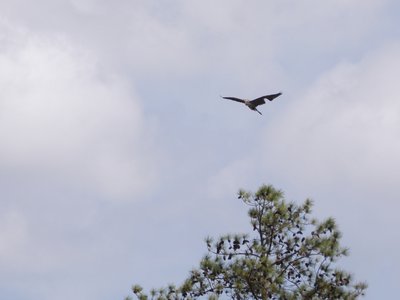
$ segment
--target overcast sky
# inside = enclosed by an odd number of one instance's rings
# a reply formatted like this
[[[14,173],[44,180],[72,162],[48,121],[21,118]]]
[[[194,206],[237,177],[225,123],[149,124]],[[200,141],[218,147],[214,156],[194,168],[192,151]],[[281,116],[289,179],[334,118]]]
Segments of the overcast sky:
[[[350,256],[340,263],[359,280],[369,282],[366,299],[395,299],[398,295],[400,260],[398,253],[400,245],[400,83],[400,3],[395,0],[312,0],[296,1],[192,0],[145,1],[127,0],[1,0],[0,5],[0,294],[2,299],[25,300],[97,300],[122,299],[129,294],[132,283],[140,283],[147,289],[173,283],[181,283],[206,252],[203,238],[228,233],[249,232],[247,208],[235,197],[239,187],[255,191],[262,183],[271,184],[285,192],[287,200],[300,203],[309,197],[315,202],[313,216],[318,218],[335,217],[343,234],[343,245],[350,248]],[[283,91],[281,97],[260,107],[262,117],[239,103],[221,100],[220,95],[251,98]]]

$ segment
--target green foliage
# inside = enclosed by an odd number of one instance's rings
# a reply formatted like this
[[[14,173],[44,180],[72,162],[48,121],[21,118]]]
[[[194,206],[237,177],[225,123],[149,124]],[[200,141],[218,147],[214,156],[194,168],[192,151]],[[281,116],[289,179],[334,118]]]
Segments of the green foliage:
[[[165,289],[151,291],[149,296],[143,292],[141,287],[136,285],[131,289],[139,300],[153,299],[158,300],[189,299],[205,298],[214,299],[223,298],[238,299],[356,299],[363,295],[367,286],[363,283],[354,283],[350,273],[335,268],[334,264],[340,257],[348,255],[347,249],[340,246],[339,241],[342,235],[338,230],[334,219],[330,218],[321,222],[310,218],[312,203],[309,199],[299,206],[285,201],[282,192],[269,185],[264,185],[254,194],[246,191],[240,190],[237,197],[250,207],[248,214],[250,218],[253,231],[253,235],[227,235],[215,240],[211,238],[206,239],[208,253],[200,262],[199,268],[191,271],[189,276],[180,287],[170,286]]]

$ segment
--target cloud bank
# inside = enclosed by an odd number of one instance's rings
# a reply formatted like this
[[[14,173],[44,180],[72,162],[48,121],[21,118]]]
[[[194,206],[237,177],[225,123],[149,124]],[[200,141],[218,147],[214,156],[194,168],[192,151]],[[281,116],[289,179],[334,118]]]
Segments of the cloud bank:
[[[133,89],[126,80],[111,74],[99,74],[96,69],[96,57],[63,39],[49,39],[22,33],[14,36],[14,41],[1,40],[4,49],[0,54],[0,162],[3,172],[7,169],[19,170],[20,174],[31,173],[41,176],[57,177],[76,186],[86,186],[93,190],[101,189],[101,193],[110,198],[133,198],[135,194],[144,192],[153,179],[153,165],[151,161],[151,141],[149,133],[152,128],[146,128],[139,100]]]

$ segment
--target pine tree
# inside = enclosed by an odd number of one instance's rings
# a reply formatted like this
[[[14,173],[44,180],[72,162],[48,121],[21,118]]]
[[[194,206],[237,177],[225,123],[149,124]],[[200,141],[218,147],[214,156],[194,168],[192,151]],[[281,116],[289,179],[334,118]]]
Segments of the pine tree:
[[[211,299],[234,299],[238,300],[253,299],[285,299],[289,300],[300,299],[356,299],[363,295],[367,287],[365,283],[354,283],[351,274],[336,268],[335,263],[339,258],[348,254],[348,250],[340,246],[339,242],[341,235],[334,220],[330,218],[322,222],[310,217],[313,202],[307,199],[301,206],[286,202],[281,191],[277,190],[271,185],[264,185],[254,194],[241,190],[237,194],[243,202],[250,207],[248,212],[251,222],[253,233],[248,235],[227,235],[215,240],[211,238],[206,239],[208,254],[201,260],[198,268],[191,271],[189,276],[180,287],[170,286],[165,289],[152,290],[148,296],[139,285],[133,286],[132,291],[139,300],[154,299],[161,300],[206,298]]]

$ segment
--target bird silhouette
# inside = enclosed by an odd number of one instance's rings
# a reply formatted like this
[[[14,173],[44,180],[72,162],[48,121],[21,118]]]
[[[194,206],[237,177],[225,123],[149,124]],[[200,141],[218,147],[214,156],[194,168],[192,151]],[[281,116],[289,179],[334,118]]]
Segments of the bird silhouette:
[[[256,111],[261,115],[263,114],[261,112],[257,110],[257,106],[264,104],[265,104],[265,99],[271,101],[273,100],[282,94],[280,91],[279,93],[268,95],[264,95],[266,96],[259,97],[253,100],[242,99],[234,97],[226,97],[220,96],[224,99],[226,99],[234,101],[243,103],[250,109]]]

